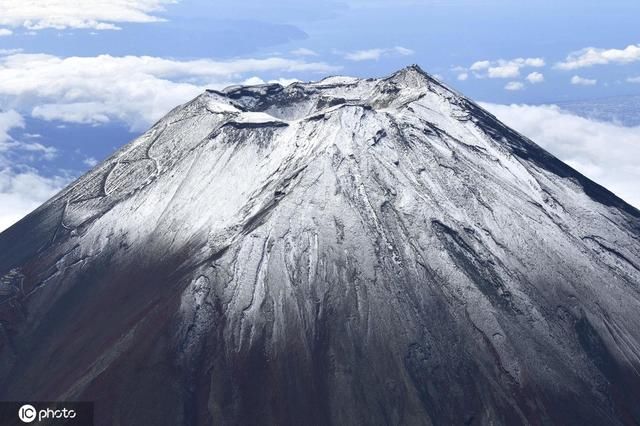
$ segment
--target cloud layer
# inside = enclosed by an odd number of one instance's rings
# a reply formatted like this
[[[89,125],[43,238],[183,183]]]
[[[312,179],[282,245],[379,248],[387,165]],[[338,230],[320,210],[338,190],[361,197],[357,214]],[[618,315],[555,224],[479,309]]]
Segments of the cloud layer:
[[[520,57],[513,59],[483,60],[475,62],[468,67],[455,66],[451,70],[456,73],[458,81],[466,81],[472,76],[478,79],[507,79],[512,80],[505,84],[504,89],[508,91],[519,91],[525,89],[525,81],[531,85],[543,83],[545,79],[544,75],[540,72],[531,70],[524,78],[524,81],[520,80],[523,70],[533,68],[542,68],[546,66],[545,58],[534,57],[528,58]]]
[[[24,27],[31,30],[38,30],[48,28],[62,29],[71,28],[76,28],[100,30],[112,30],[119,29],[118,23],[145,23],[162,21],[155,13],[162,11],[167,4],[176,3],[176,0],[84,0],[80,1],[74,0],[0,0],[0,25],[15,27]]]
[[[618,64],[625,64],[640,61],[640,45],[630,45],[623,49],[602,49],[591,47],[574,52],[568,55],[565,61],[558,63],[556,67],[563,70],[573,70],[581,68],[590,67],[595,65]]]
[[[4,230],[27,214],[56,193],[69,181],[65,177],[44,177],[35,170],[25,165],[17,166],[9,158],[11,151],[16,149],[31,151],[46,158],[56,153],[53,149],[37,143],[26,143],[14,140],[10,135],[11,130],[24,127],[24,122],[22,116],[13,110],[5,112],[0,112],[0,231]]]
[[[515,58],[517,59],[506,60],[502,59],[495,61],[484,60],[473,63],[469,68],[478,78],[482,78],[486,77],[491,78],[518,78],[522,69],[530,67],[537,68],[545,67],[545,62],[543,58]]]
[[[640,209],[640,190],[638,186],[640,179],[640,165],[637,160],[640,156],[640,127],[625,127],[620,125],[583,118],[565,111],[555,106],[501,105],[491,104],[482,104],[506,124],[514,128],[570,165],[583,174],[612,191]]]
[[[515,81],[511,81],[513,82],[510,82],[505,85],[505,89],[509,91],[516,91],[523,90],[524,88],[524,84],[521,82]]]
[[[545,79],[543,74],[539,72],[531,72],[526,78],[527,81],[532,84],[538,84],[544,82]]]
[[[24,121],[21,115],[15,111],[12,110],[4,112],[0,111],[0,152],[5,151],[10,143],[12,139],[9,134],[12,129],[24,127]]]
[[[523,88],[525,81],[520,80],[521,84],[517,84],[524,68],[541,68],[546,66],[545,59],[539,57],[525,58],[521,57],[514,59],[484,60],[476,61],[468,67],[455,66],[451,70],[456,73],[458,81],[466,81],[472,76],[478,79],[488,78],[493,79],[508,79],[513,80],[504,86],[506,90],[519,90]],[[607,49],[588,47],[568,54],[564,61],[558,62],[552,67],[556,70],[565,71],[582,69],[598,65],[622,65],[640,62],[640,44],[636,45],[633,44],[621,49]],[[523,79],[531,85],[542,83],[546,80],[542,72],[532,71]],[[594,79],[590,79],[575,75],[570,81],[572,85],[593,86],[599,82]],[[640,81],[640,77],[631,76],[625,80],[629,83],[636,83]]]

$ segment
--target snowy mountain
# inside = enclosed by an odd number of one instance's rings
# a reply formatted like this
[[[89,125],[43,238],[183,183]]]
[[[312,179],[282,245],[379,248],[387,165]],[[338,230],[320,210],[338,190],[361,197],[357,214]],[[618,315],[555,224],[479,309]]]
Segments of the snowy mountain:
[[[171,112],[149,130],[0,236],[0,400],[96,400],[96,424],[337,424],[572,424],[611,425],[640,423],[640,212],[505,126],[475,104],[413,66],[382,79],[329,78],[318,82],[230,88],[206,93]]]

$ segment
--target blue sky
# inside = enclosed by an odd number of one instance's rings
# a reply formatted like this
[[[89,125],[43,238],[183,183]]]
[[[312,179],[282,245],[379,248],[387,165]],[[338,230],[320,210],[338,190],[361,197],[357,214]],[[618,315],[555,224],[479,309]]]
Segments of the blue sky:
[[[573,166],[638,206],[640,197],[637,189],[640,129],[614,115],[597,117],[603,98],[611,98],[609,111],[615,111],[616,99],[627,99],[623,116],[634,116],[628,110],[640,92],[640,37],[636,18],[640,15],[640,2],[629,0],[598,1],[432,0],[297,0],[259,1],[195,0],[0,0],[0,229],[7,226],[46,199],[59,188],[148,127],[172,107],[193,98],[205,88],[275,80],[286,84],[293,80],[315,80],[331,74],[383,76],[414,62],[471,98],[484,102],[489,109]],[[597,105],[595,117],[584,114],[590,104]]]

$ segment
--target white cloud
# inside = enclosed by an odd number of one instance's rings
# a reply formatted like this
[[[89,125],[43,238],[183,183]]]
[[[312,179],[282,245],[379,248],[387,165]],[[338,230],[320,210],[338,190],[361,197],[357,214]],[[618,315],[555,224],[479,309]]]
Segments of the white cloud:
[[[5,36],[9,36],[13,34],[13,31],[9,29],[4,28],[0,28],[0,37]]]
[[[505,79],[510,78],[516,78],[520,76],[520,73],[523,68],[540,68],[546,65],[543,58],[518,58],[509,60],[502,59],[495,61],[484,60],[473,63],[469,68],[477,78],[484,78],[484,77]]]
[[[363,50],[360,50],[352,52],[348,52],[344,54],[344,58],[351,61],[357,61],[378,60],[384,56],[397,55],[404,56],[408,56],[414,54],[413,50],[401,46],[397,46],[392,48],[379,48]]]
[[[640,76],[636,76],[638,77],[633,77],[627,78],[627,82],[632,83],[640,83]]]
[[[457,79],[460,81],[466,81],[468,79],[469,75],[469,74],[465,72],[458,74]]]
[[[525,65],[524,66],[540,68],[545,66],[546,64],[543,58],[528,58],[521,62]],[[522,61],[522,59],[519,59],[515,61]]]
[[[62,29],[73,28],[104,30],[110,30],[119,29],[117,23],[146,23],[162,21],[155,13],[164,10],[164,6],[176,2],[175,0],[33,0],[0,0],[0,24],[15,27],[24,27],[31,30],[38,30],[48,28]]]
[[[35,143],[19,142],[12,147],[15,149],[28,152],[37,154],[40,157],[46,160],[53,160],[57,156],[58,152],[56,148],[50,146],[46,146],[40,143]]]
[[[406,48],[401,46],[397,46],[392,49],[394,52],[403,56],[409,56],[414,54],[415,52],[411,49]]]
[[[55,154],[55,149],[35,143],[23,143],[15,141],[9,134],[11,130],[24,127],[24,121],[21,115],[14,111],[0,112],[0,231],[4,230],[48,199],[63,187],[69,181],[61,177],[45,177],[40,175],[34,170],[24,166],[17,167],[7,158],[8,150],[17,148],[38,153],[46,158]]]
[[[285,87],[296,82],[300,82],[300,79],[286,79],[282,78],[280,79],[274,79],[266,81],[256,76],[253,76],[241,82],[242,85],[253,85],[274,84],[279,84]]]
[[[556,106],[501,105],[482,104],[500,119],[588,177],[604,186],[640,209],[640,170],[637,160],[640,156],[640,127],[626,127],[616,124],[587,119],[562,110]]]
[[[513,82],[510,82],[505,85],[505,89],[511,91],[518,91],[524,89],[524,84],[521,82],[515,81],[511,81]]]
[[[532,84],[536,84],[544,82],[545,79],[543,74],[538,72],[532,72],[525,78]]]
[[[18,141],[11,137],[10,132],[15,129],[23,129],[25,125],[23,117],[17,112],[13,110],[4,112],[0,112],[0,167],[4,167],[10,164],[5,155],[10,151],[20,151],[38,154],[42,159],[51,160],[57,155],[57,151],[54,147],[46,146],[37,142],[30,142]],[[27,133],[22,136],[28,139],[37,139],[41,137],[40,135]]]
[[[630,45],[623,49],[602,49],[590,47],[569,54],[564,62],[557,63],[556,67],[563,70],[573,70],[581,68],[590,67],[595,65],[618,64],[625,64],[640,61],[640,45]]]
[[[50,121],[61,121],[80,124],[105,124],[110,122],[112,118],[116,117],[126,122],[126,117],[122,116],[127,111],[119,111],[115,105],[112,107],[103,103],[97,102],[74,102],[76,103],[66,104],[57,103],[38,105],[34,107],[31,113],[32,117]],[[137,124],[131,123],[135,126]]]
[[[20,53],[24,50],[22,49],[0,49],[0,56],[6,56],[15,54]]]
[[[345,54],[344,58],[353,61],[378,60],[379,60],[381,56],[385,53],[386,49],[370,49],[366,50],[362,50]]]
[[[138,57],[134,56],[118,57],[103,55],[96,57],[75,57],[63,58],[42,54],[17,54],[0,57],[0,95],[21,109],[32,109],[33,116],[47,120],[57,120],[76,123],[100,124],[115,120],[125,121],[135,130],[143,130],[172,108],[195,97],[207,88],[219,88],[242,81],[256,73],[278,73],[309,72],[328,73],[340,69],[325,63],[275,57],[260,59],[238,59],[229,61],[199,60],[181,61],[152,57]]]
[[[9,168],[0,168],[0,231],[4,230],[22,218],[54,195],[69,183],[68,179],[56,176],[52,177],[45,177],[32,170],[19,171],[15,171]]]
[[[9,145],[8,144],[14,140],[10,137],[9,133],[12,129],[24,127],[24,120],[22,116],[15,111],[11,110],[4,112],[0,111],[0,152],[5,151]]]
[[[489,78],[517,78],[520,74],[520,66],[516,64],[512,63],[508,63],[506,64],[488,68],[488,74]]]
[[[299,56],[318,56],[318,53],[310,49],[306,48],[300,48],[293,50],[290,52],[292,55]]]
[[[479,71],[487,69],[491,66],[491,62],[486,60],[484,61],[478,61],[472,64],[470,68],[470,70],[475,71]]]
[[[596,79],[592,79],[584,78],[576,75],[571,78],[571,84],[576,85],[588,86],[592,86],[597,84],[597,80]]]

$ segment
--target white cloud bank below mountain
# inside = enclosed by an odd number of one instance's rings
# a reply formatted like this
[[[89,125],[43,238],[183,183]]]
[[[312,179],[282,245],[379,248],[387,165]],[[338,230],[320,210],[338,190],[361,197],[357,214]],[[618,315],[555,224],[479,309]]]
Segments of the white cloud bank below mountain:
[[[0,231],[9,227],[58,192],[62,187],[68,183],[68,179],[63,177],[46,177],[41,175],[34,169],[21,165],[16,166],[6,157],[10,149],[45,149],[41,154],[46,157],[51,154],[51,150],[39,144],[27,144],[16,141],[10,136],[10,131],[25,126],[22,116],[13,110],[4,112],[0,112]]]
[[[523,134],[586,176],[610,190],[635,207],[640,208],[640,165],[637,161],[640,157],[640,127],[627,127],[617,124],[592,120],[578,116],[552,105],[535,106],[527,105],[501,105],[481,104],[506,124]]]

